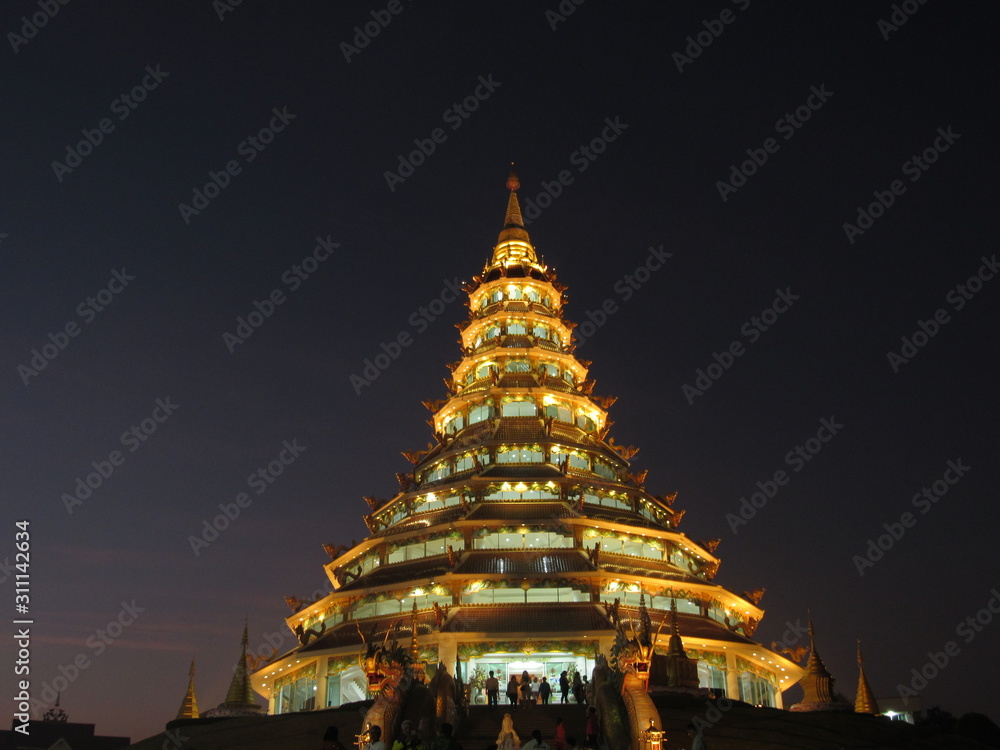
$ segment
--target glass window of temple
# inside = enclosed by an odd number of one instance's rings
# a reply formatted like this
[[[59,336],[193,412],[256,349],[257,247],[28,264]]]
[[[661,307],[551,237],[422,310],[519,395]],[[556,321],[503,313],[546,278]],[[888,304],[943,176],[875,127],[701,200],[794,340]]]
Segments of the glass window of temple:
[[[742,671],[739,675],[739,699],[753,705],[771,707],[775,706],[774,694],[775,688],[768,680],[754,673],[747,671]]]
[[[498,450],[497,459],[497,463],[543,463],[544,455],[538,446],[523,447],[513,446],[501,446]]]
[[[475,424],[489,419],[491,415],[491,406],[484,404],[482,405],[476,406],[471,409],[469,415],[469,424]]]
[[[533,402],[517,400],[519,401],[513,401],[503,404],[502,409],[502,417],[528,417],[537,415],[537,407]]]
[[[699,660],[698,665],[699,687],[704,687],[713,690],[718,697],[726,697],[726,684],[725,671],[717,666],[710,664],[705,661]]]
[[[507,325],[507,333],[513,335],[524,335],[527,331],[526,327],[523,321],[509,321]]]
[[[500,328],[495,325],[491,325],[486,328],[485,337],[487,340],[495,338],[500,335]]]
[[[453,434],[461,430],[464,426],[464,416],[460,413],[446,419],[444,431],[449,434]]]
[[[506,362],[505,369],[508,372],[519,372],[523,373],[530,372],[531,368],[530,362],[525,359],[511,359]]]
[[[539,302],[539,294],[537,290],[530,286],[525,288],[525,296],[532,302]]]
[[[508,299],[513,300],[517,300],[522,298],[522,293],[520,288],[514,285],[507,286],[507,295]]]
[[[549,327],[539,324],[535,324],[532,329],[532,333],[536,338],[543,339],[549,339]]]
[[[423,481],[428,482],[433,482],[439,480],[448,476],[452,473],[450,463],[447,461],[441,461],[429,472],[424,475]]]
[[[648,597],[649,601],[649,607],[658,610],[669,611],[671,608],[671,603],[676,601],[677,611],[681,614],[689,614],[700,615],[702,610],[700,602],[689,599],[685,597],[677,598],[665,595],[663,596],[654,596]]]
[[[615,470],[605,462],[599,459],[594,459],[593,464],[593,472],[607,479],[611,480],[615,479]]]
[[[326,707],[338,707],[342,705],[368,699],[367,680],[363,670],[356,663],[341,671],[329,673],[327,681]]]
[[[551,531],[542,530],[540,531],[530,531],[524,535],[524,548],[567,548],[573,546],[573,538],[571,534],[567,534]]]

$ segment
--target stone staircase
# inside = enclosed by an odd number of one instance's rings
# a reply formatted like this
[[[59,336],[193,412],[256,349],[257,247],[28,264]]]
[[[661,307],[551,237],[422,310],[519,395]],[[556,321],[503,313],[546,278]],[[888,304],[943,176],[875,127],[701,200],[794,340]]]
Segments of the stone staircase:
[[[552,745],[556,719],[561,716],[568,737],[576,737],[579,744],[585,739],[586,705],[551,703],[547,705],[538,704],[518,707],[513,711],[509,705],[501,705],[494,708],[478,705],[469,708],[467,718],[463,723],[458,734],[457,738],[467,750],[480,750],[488,747],[496,740],[504,714],[508,712],[512,715],[515,730],[523,743],[530,739],[533,729],[540,729],[543,739]]]

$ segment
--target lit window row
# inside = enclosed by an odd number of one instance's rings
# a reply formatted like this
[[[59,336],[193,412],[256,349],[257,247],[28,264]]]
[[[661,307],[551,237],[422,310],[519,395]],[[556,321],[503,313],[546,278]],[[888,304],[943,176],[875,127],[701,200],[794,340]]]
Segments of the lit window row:
[[[444,421],[443,430],[444,434],[456,434],[467,426],[502,417],[550,417],[558,421],[573,424],[582,429],[589,432],[597,429],[599,416],[598,412],[577,407],[574,412],[573,406],[570,402],[546,396],[540,409],[535,398],[529,395],[506,396],[499,408],[493,398],[487,398],[481,402],[469,402],[460,409],[450,414]]]
[[[493,464],[527,464],[534,465],[549,464],[561,467],[567,460],[570,468],[591,472],[611,481],[615,481],[617,477],[616,469],[604,459],[590,456],[582,451],[567,452],[556,447],[551,448],[547,454],[545,447],[537,445],[501,445],[489,451],[481,450],[476,454],[481,468]],[[474,468],[476,459],[470,453],[455,457],[448,457],[430,465],[422,474],[419,479],[422,484],[433,483]],[[527,402],[518,401],[505,404],[505,416],[533,416],[534,405]],[[610,504],[632,510],[632,506],[616,501],[609,501],[599,504]],[[580,427],[587,424],[587,418],[582,418]],[[428,507],[419,510],[432,510]]]
[[[503,326],[492,324],[487,326],[475,339],[473,348],[478,349],[483,343],[499,337],[504,334],[508,335],[533,336],[537,339],[552,342],[558,346],[562,345],[562,336],[555,328],[539,323],[531,323],[522,319],[510,319]]]
[[[538,303],[550,309],[554,309],[552,305],[552,298],[550,293],[539,289],[529,284],[523,285],[509,282],[507,285],[494,287],[489,293],[483,295],[479,301],[479,310],[485,309],[489,305],[505,301],[523,300],[534,303]]]

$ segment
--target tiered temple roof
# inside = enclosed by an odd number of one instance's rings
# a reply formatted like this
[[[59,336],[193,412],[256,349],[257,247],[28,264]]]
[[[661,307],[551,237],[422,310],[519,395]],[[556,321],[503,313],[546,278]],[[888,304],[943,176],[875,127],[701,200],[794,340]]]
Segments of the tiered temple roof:
[[[503,227],[483,271],[467,285],[469,316],[460,326],[461,359],[450,366],[446,398],[423,403],[431,412],[433,440],[426,449],[405,452],[413,471],[398,474],[399,491],[389,499],[366,498],[371,512],[363,518],[372,534],[349,549],[328,547],[332,558],[324,568],[335,590],[313,602],[298,602],[286,622],[300,639],[294,650],[276,657],[253,673],[253,689],[270,699],[272,712],[327,706],[326,684],[345,674],[364,639],[391,637],[408,644],[411,635],[410,612],[416,602],[418,645],[435,661],[451,664],[472,654],[531,652],[608,653],[615,632],[604,605],[619,600],[623,618],[634,617],[641,599],[648,602],[649,616],[658,624],[677,603],[679,635],[716,690],[756,702],[781,705],[781,691],[795,683],[802,671],[797,665],[751,640],[763,613],[755,596],[734,594],[713,581],[721,561],[714,554],[716,542],[697,542],[679,530],[684,511],[673,508],[676,494],[657,496],[646,489],[646,474],[629,466],[636,449],[613,442],[607,410],[616,398],[596,396],[587,361],[575,357],[574,324],[564,319],[565,287],[539,258],[523,223],[516,190],[520,184],[512,168]],[[298,680],[313,685],[318,701],[305,705],[296,704]],[[665,651],[670,627],[661,638]]]

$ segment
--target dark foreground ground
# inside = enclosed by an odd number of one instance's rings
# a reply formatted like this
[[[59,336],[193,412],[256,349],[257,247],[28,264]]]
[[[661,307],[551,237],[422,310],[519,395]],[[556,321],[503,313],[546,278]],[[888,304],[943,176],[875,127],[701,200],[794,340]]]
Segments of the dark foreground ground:
[[[666,733],[665,749],[691,747],[684,728],[696,716],[704,720],[719,719],[705,733],[713,750],[983,750],[989,746],[956,735],[936,734],[904,723],[855,714],[800,714],[733,703],[727,711],[716,713],[708,701],[684,697],[656,697]],[[325,728],[331,725],[339,726],[341,742],[351,748],[356,733],[360,730],[364,706],[357,704],[338,709],[258,718],[170,722],[167,731],[131,745],[137,750],[319,750]],[[582,720],[582,713],[555,704],[547,706],[534,706],[514,712],[515,727],[522,735],[522,742],[530,738],[530,728],[539,727],[549,742],[552,734],[544,729],[554,725],[556,716],[564,717],[568,734],[582,736],[582,728],[572,726]],[[484,750],[500,724],[505,707],[493,713],[479,705],[473,709],[459,736],[466,750]]]

